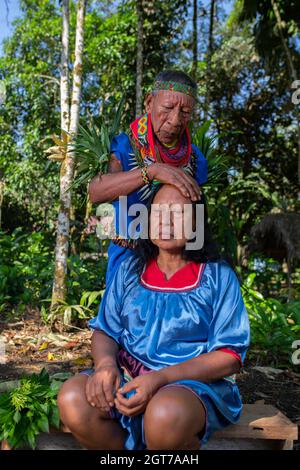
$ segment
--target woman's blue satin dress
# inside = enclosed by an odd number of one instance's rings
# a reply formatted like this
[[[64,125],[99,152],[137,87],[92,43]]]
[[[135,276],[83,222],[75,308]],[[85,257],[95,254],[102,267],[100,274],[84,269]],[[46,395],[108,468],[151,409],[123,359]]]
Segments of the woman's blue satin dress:
[[[234,272],[226,262],[210,262],[205,265],[199,283],[190,290],[180,289],[176,291],[154,290],[143,285],[138,270],[139,259],[134,255],[121,262],[112,277],[112,281],[105,292],[97,315],[89,323],[90,328],[103,331],[134,357],[152,370],[156,370],[176,364],[215,350],[226,348],[238,354],[243,364],[250,341],[250,329],[248,317],[242,297],[239,282]],[[229,376],[211,383],[206,383],[196,380],[179,380],[173,383],[189,387],[200,399],[206,409],[206,425],[204,434],[198,443],[205,444],[214,431],[238,422],[242,409],[242,401],[234,376]],[[129,431],[125,449],[146,449],[143,421],[143,414],[130,418],[116,411],[116,415],[122,426]]]

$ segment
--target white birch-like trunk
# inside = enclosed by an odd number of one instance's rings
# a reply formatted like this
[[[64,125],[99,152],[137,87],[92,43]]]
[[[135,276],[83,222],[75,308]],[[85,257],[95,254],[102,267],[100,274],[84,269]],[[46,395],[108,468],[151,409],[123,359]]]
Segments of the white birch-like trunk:
[[[192,77],[196,82],[197,78],[197,74],[198,56],[198,27],[197,23],[198,11],[198,4],[197,0],[193,0],[193,60],[192,73]]]
[[[57,225],[57,234],[55,258],[55,271],[51,307],[53,308],[57,303],[57,299],[65,300],[67,292],[67,261],[69,249],[70,223],[71,191],[69,188],[73,180],[74,164],[73,153],[68,149],[67,156],[61,165],[60,180],[60,206]],[[68,43],[66,31],[64,28],[65,22],[65,17],[63,19],[62,76],[61,80],[62,86],[61,104],[62,108],[61,113],[61,119],[64,126],[69,122],[68,130],[71,136],[76,134],[78,129],[80,105],[82,74],[82,64],[84,29],[84,24],[86,4],[86,0],[78,0],[77,15],[75,50],[75,59],[73,71],[73,85],[72,92],[71,107],[67,106],[69,102],[65,93],[67,89],[68,80],[64,73],[68,71],[64,66],[68,61],[68,57],[65,52],[68,52]]]
[[[70,17],[69,10],[69,0],[62,0],[62,43],[61,66],[60,89],[61,117],[61,129],[68,132],[69,131],[70,115],[70,104],[69,99],[70,95],[69,88],[69,66],[68,62],[69,58],[69,21]]]
[[[142,88],[143,66],[143,0],[136,0],[136,8],[138,20],[137,29],[137,50],[136,73],[136,117],[140,116],[142,113]]]
[[[213,42],[214,26],[215,4],[215,0],[211,0],[210,7],[210,18],[209,33],[209,37],[206,62],[207,60],[207,77],[206,81],[207,85],[207,88],[205,96],[204,111],[204,120],[205,122],[208,118],[210,101],[210,91],[211,69],[211,62],[213,50]]]

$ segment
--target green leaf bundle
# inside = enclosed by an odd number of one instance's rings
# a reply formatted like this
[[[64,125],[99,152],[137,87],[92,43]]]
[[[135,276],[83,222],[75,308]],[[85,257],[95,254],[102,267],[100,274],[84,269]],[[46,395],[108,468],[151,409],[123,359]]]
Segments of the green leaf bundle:
[[[57,395],[63,380],[50,379],[48,372],[43,368],[39,375],[33,374],[20,380],[19,386],[0,395],[0,440],[7,440],[11,448],[31,447],[33,450],[36,446],[36,441],[37,437],[40,432],[49,432],[49,426],[59,428],[60,424],[59,414],[57,404]]]

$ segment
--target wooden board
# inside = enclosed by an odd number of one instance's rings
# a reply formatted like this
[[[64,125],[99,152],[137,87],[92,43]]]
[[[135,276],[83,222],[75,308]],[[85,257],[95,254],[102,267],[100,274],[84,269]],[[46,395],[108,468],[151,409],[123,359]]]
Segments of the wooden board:
[[[200,448],[204,451],[207,450],[213,451],[214,450],[280,450],[293,450],[293,441],[285,441],[269,439],[249,439],[223,438],[219,439],[212,437],[205,445]],[[288,443],[289,445],[285,444]]]
[[[237,424],[228,426],[228,427],[220,431],[216,431],[212,436],[217,439],[224,438],[226,439],[231,438],[269,439],[288,440],[297,440],[298,436],[298,429],[297,425],[293,423],[285,415],[272,405],[260,404],[245,404],[243,407],[243,411],[240,420]]]
[[[298,439],[298,427],[294,423],[275,407],[271,405],[261,404],[244,404],[243,411],[239,422],[235,425],[231,425],[220,431],[215,432],[211,437],[209,441],[202,449],[207,450],[238,449],[266,449],[273,450],[278,449],[285,450],[289,450],[293,448],[293,441]],[[60,440],[61,433],[70,433],[70,431],[66,426],[62,425],[60,430],[50,429],[51,434],[57,432],[58,443],[52,448],[58,448]],[[1,450],[10,450],[6,441],[2,441]]]
[[[298,429],[297,424],[294,423],[275,407],[271,405],[261,404],[244,404],[242,414],[240,420],[237,424],[228,426],[227,428],[215,432],[212,437],[214,439],[227,439],[232,438],[243,439],[261,439],[280,440],[284,441],[289,440],[293,441],[298,439]],[[70,432],[66,426],[62,425],[61,431],[66,432]]]

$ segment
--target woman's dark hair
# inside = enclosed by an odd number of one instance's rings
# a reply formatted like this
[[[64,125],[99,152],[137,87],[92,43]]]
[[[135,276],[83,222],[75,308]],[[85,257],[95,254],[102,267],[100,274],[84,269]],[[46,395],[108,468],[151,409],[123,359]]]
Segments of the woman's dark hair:
[[[195,215],[197,204],[204,204],[204,242],[203,247],[199,250],[189,250],[183,249],[183,257],[185,260],[197,262],[214,262],[222,260],[228,261],[227,259],[219,254],[216,244],[213,239],[211,233],[208,222],[208,217],[206,201],[204,195],[202,195],[201,199],[197,201],[192,201],[193,210]],[[156,258],[159,252],[159,249],[151,240],[148,232],[148,239],[143,238],[137,239],[137,242],[135,251],[140,260],[139,266],[141,271],[146,262],[147,262],[151,259]],[[151,206],[156,195],[163,186],[163,184],[157,184],[157,186],[153,191],[146,205],[148,213],[148,221],[149,221],[151,210]]]
[[[159,81],[173,81],[177,83],[179,83],[190,86],[191,87],[196,90],[197,90],[197,85],[195,81],[188,75],[182,71],[178,70],[166,70],[161,72],[155,77],[155,78],[154,82]]]

